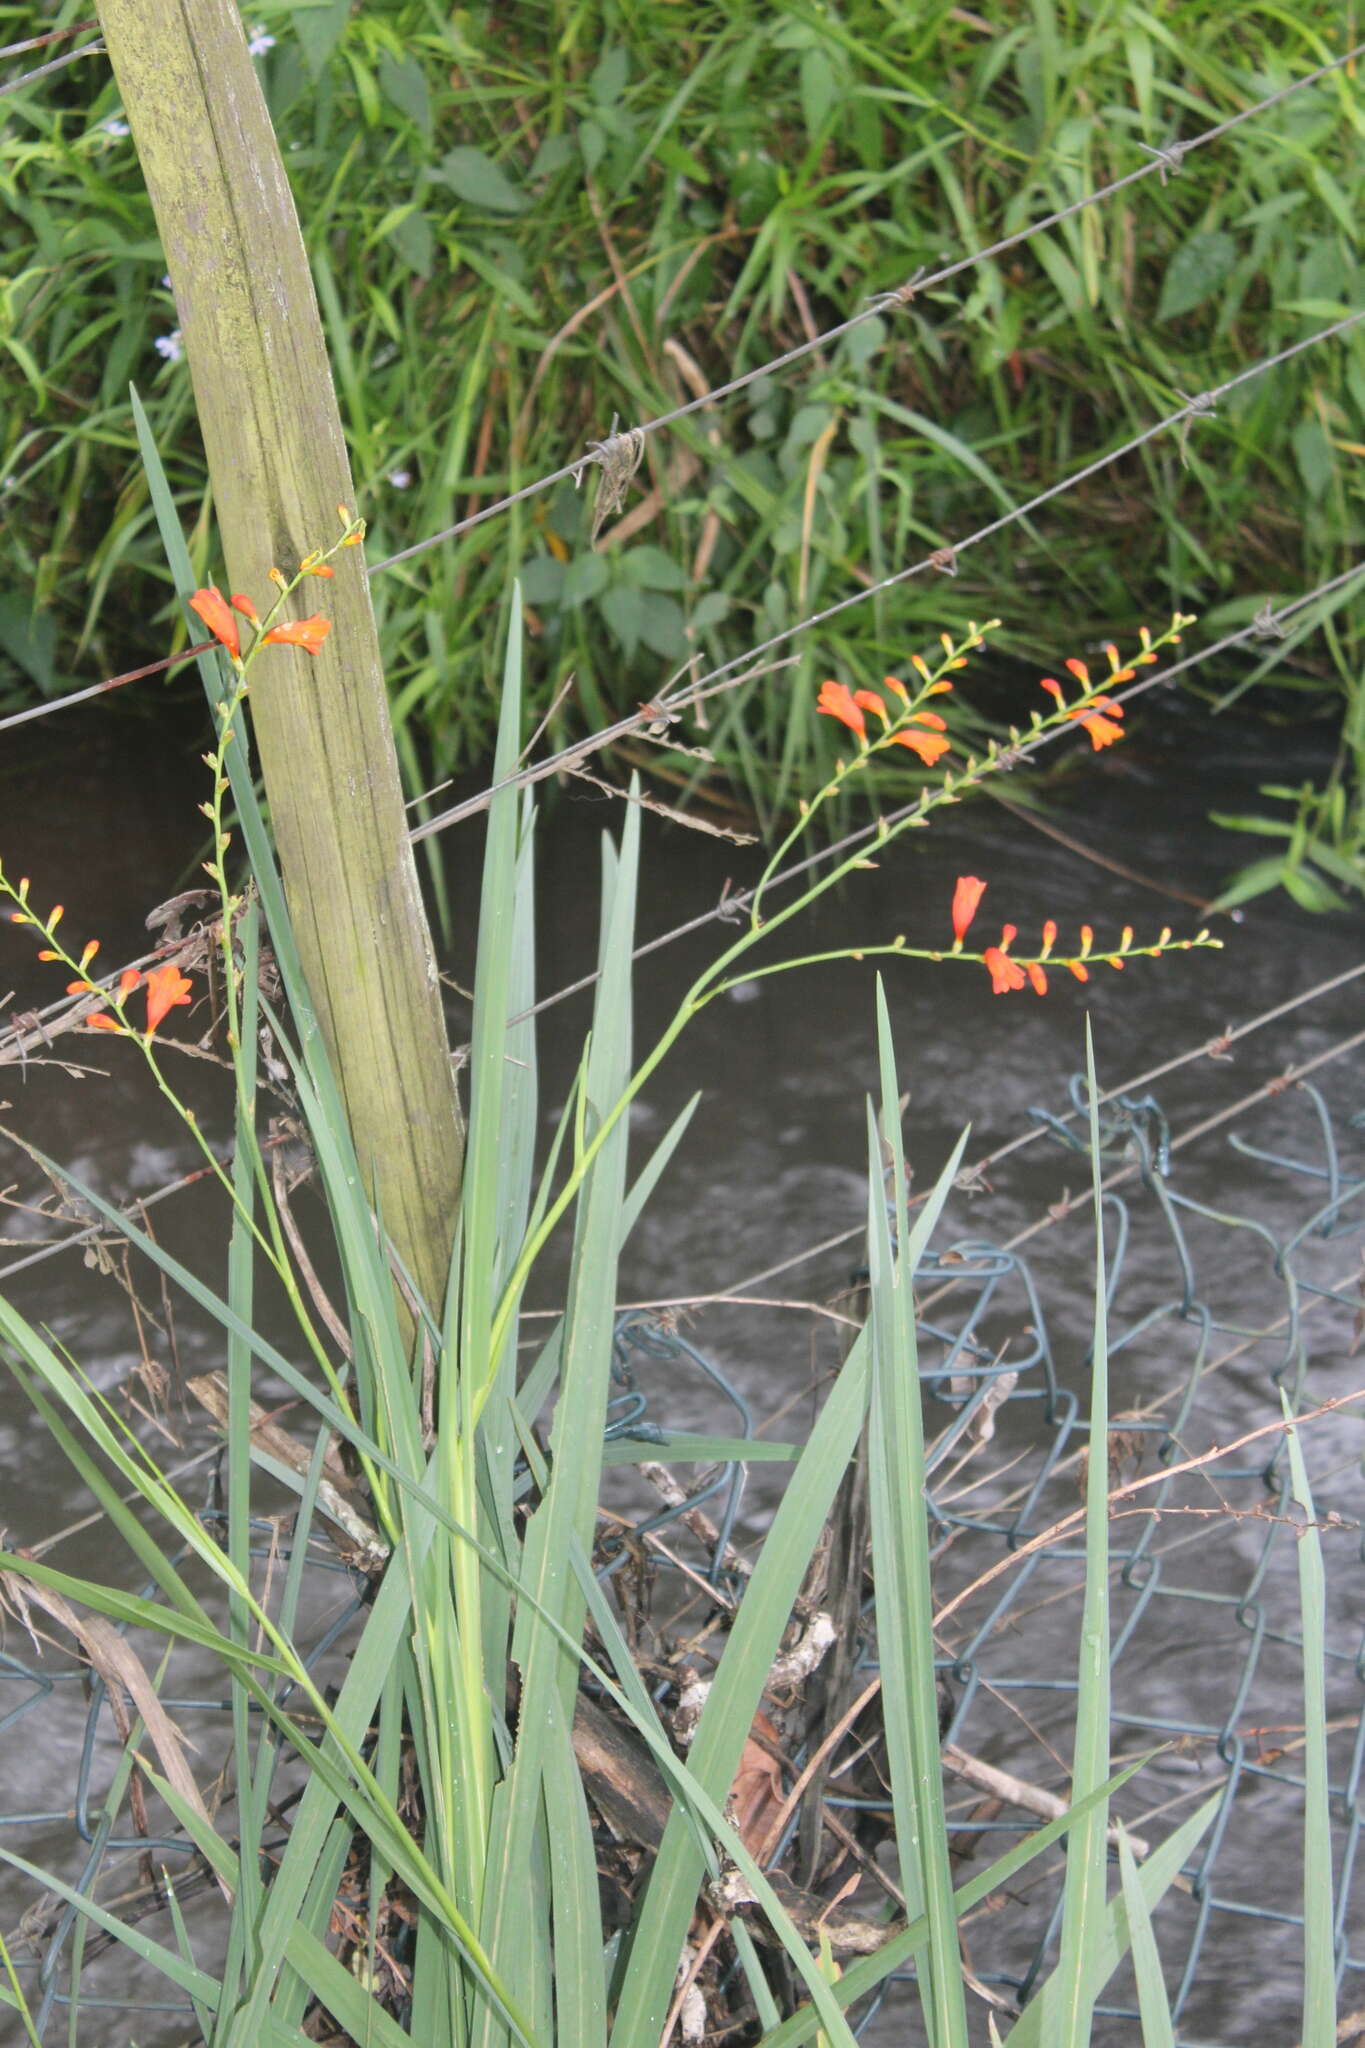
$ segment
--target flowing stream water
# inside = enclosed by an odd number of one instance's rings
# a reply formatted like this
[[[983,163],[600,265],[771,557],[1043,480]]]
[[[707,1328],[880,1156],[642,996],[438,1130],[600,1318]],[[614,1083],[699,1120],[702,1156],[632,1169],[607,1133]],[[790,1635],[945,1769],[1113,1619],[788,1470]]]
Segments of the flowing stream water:
[[[872,963],[844,962],[744,984],[703,1012],[635,1108],[636,1162],[696,1089],[702,1102],[622,1262],[622,1300],[658,1304],[729,1294],[692,1310],[686,1333],[775,1435],[800,1439],[839,1350],[838,1328],[817,1313],[861,1263],[867,1188],[865,1097],[876,1085]],[[1334,1053],[1365,1024],[1361,980],[1349,982],[1147,1085],[1176,1143],[1166,1184],[1186,1200],[1192,1291],[1155,1200],[1134,1190],[1116,1297],[1111,1412],[1130,1415],[1201,1378],[1180,1296],[1210,1302],[1227,1362],[1185,1413],[1181,1447],[1199,1451],[1275,1420],[1278,1370],[1306,1406],[1359,1387],[1350,1301],[1360,1299],[1359,1208],[1343,1207],[1335,1235],[1294,1252],[1303,1334],[1240,1342],[1286,1313],[1276,1249],[1323,1206],[1329,1128],[1345,1175],[1360,1180],[1360,1053]],[[1300,1938],[1289,1917],[1299,1901],[1298,1796],[1276,1777],[1301,1722],[1292,1545],[1265,1551],[1266,1444],[1238,1461],[1240,1491],[1209,1475],[1171,1503],[1160,1534],[1173,1553],[1115,1590],[1115,1623],[1136,1652],[1115,1660],[1116,1748],[1135,1754],[1166,1724],[1175,1740],[1126,1812],[1158,1841],[1235,1762],[1248,1787],[1220,1846],[1212,1894],[1175,1893],[1157,1928],[1171,1943],[1171,1984],[1193,1951],[1201,1985],[1181,2016],[1181,2042],[1229,2044],[1297,2039]],[[1198,912],[1150,885],[1202,900],[1265,844],[1211,826],[1208,812],[1257,810],[1256,784],[1322,774],[1328,742],[1322,728],[1217,722],[1179,698],[1149,712],[1125,747],[1085,761],[1053,795],[1047,821],[1146,882],[1097,865],[984,798],[909,836],[790,934],[801,953],[883,940],[946,943],[953,877],[970,871],[990,883],[980,923],[1120,930],[1196,929]],[[915,1188],[930,1186],[965,1123],[974,1160],[1030,1130],[1029,1110],[1065,1113],[1090,1012],[1102,1087],[1126,1082],[1365,962],[1365,921],[1358,909],[1312,918],[1276,895],[1217,925],[1225,950],[1174,955],[1000,999],[979,967],[886,965]],[[193,882],[201,849],[202,731],[189,715],[175,733],[98,706],[20,730],[0,764],[0,856],[114,962],[146,950],[145,913]],[[953,1197],[935,1243],[953,1258],[1030,1233],[975,1331],[976,1363],[1030,1358],[986,1452],[963,1438],[965,1519],[1009,1516],[1008,1461],[1038,1481],[1036,1528],[1076,1503],[1074,1418],[1085,1416],[1094,1265],[1084,1157],[1040,1136]],[[999,1615],[967,1609],[941,1646],[957,1658],[953,1742],[1063,1793],[1078,1614],[1075,1555]],[[68,1039],[87,1075],[39,1060],[3,1069],[4,1120],[114,1200],[149,1195],[193,1163],[183,1132],[119,1046]],[[73,1252],[32,1263],[55,1223],[30,1207],[48,1192],[23,1154],[0,1139],[0,1184],[9,1199],[0,1281],[18,1308],[68,1346],[97,1387],[153,1407],[129,1300],[115,1277]],[[71,1685],[26,1714],[22,1639],[9,1627],[0,1693],[0,1845],[72,1873],[82,1855],[66,1817],[75,1800],[86,1704]],[[570,786],[540,820],[538,987],[551,992],[590,968],[596,940],[600,832],[620,830],[620,805]],[[1339,1787],[1337,1879],[1347,1880],[1359,1822],[1360,1537],[1333,1530],[1327,1548],[1333,1784]],[[756,852],[645,817],[640,933],[646,939],[710,908],[757,873]],[[9,1382],[0,1385],[0,1461],[8,1542],[34,1545],[87,1514],[84,1486]],[[970,1924],[966,1953],[985,1984],[1027,1973],[1059,1882],[1054,1861],[1048,1885],[1018,1886],[1019,1912]],[[645,957],[636,977],[636,1050],[646,1049],[730,928],[717,924]],[[1347,1408],[1305,1438],[1321,1510],[1360,1520],[1360,1410]],[[736,1413],[703,1375],[642,1362],[636,1379],[655,1423],[732,1433]],[[159,1239],[210,1276],[221,1270],[224,1219],[212,1192],[197,1188],[154,1211]],[[443,856],[457,938],[444,965],[468,987],[482,830],[477,819],[448,834]],[[576,1070],[589,999],[578,995],[546,1012],[540,1031],[546,1135]],[[214,1326],[181,1314],[172,1351],[152,1332],[149,1347],[175,1380],[219,1365]],[[20,932],[4,938],[0,990],[22,1012],[56,993]],[[1009,1551],[1008,1538],[979,1532],[946,1545],[935,1584],[944,1598]],[[183,2019],[89,2013],[80,2042],[186,2040]],[[751,1466],[736,1541],[761,1533],[781,1488],[781,1466]],[[176,1068],[211,1134],[226,1132],[222,1074],[203,1062]],[[1293,1087],[1197,1138],[1192,1128],[1314,1059],[1316,1096]],[[911,1991],[896,1989],[866,2030],[868,2042],[918,2041]],[[91,1525],[60,1544],[53,1560],[75,1572],[108,1568],[108,1536]],[[950,1779],[950,1810],[967,1833],[1019,1823]],[[191,1455],[211,1434],[174,1396],[164,1422]],[[1343,2012],[1363,2004],[1359,1909],[1343,1994]],[[10,1931],[31,1893],[0,1879],[0,1927]],[[1163,1143],[1157,1109],[1132,1109],[1134,1142]],[[558,1269],[548,1258],[530,1305],[552,1309]],[[1137,2022],[1118,2019],[1097,2040],[1133,2041]],[[943,1379],[936,1422],[952,1424],[954,1388]],[[1235,1702],[1250,1636],[1262,1649]]]

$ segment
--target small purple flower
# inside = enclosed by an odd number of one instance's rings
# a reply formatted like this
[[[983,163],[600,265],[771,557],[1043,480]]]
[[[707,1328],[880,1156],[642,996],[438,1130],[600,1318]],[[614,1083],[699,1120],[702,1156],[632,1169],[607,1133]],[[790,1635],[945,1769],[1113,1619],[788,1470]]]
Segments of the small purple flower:
[[[248,54],[254,58],[262,56],[275,46],[276,39],[258,25],[248,31]]]
[[[129,123],[121,117],[111,116],[100,123],[100,128],[103,133],[111,138],[119,139],[127,137],[130,133]]]
[[[391,487],[397,490],[406,490],[412,482],[411,472],[401,468],[387,474],[387,480]]]
[[[157,337],[154,344],[156,351],[165,360],[171,363],[178,363],[183,359],[184,349],[181,331],[178,328],[168,335]]]

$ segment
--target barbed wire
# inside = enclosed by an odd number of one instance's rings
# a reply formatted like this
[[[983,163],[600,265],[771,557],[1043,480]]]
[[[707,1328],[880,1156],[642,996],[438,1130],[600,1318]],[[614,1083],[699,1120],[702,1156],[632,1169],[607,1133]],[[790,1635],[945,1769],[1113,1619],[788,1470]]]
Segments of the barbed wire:
[[[1125,704],[1153,687],[1171,685],[1180,674],[1250,639],[1277,637],[1288,619],[1365,573],[1365,562],[1359,562],[1275,612],[1267,604],[1249,624],[1119,690],[1108,693],[1114,703]],[[893,828],[918,808],[918,799],[876,818],[781,869],[764,885],[767,890],[782,888],[824,862],[851,852],[887,827]],[[714,923],[732,921],[747,910],[753,899],[753,890],[726,892],[718,904],[635,948],[634,962]],[[1011,766],[1034,757],[1044,746],[1075,735],[1070,725],[1051,728],[1010,746]],[[593,986],[600,975],[595,970],[543,998],[511,1021],[522,1022]],[[980,773],[1003,772],[996,763],[982,763]]]
[[[591,445],[585,455],[447,529],[367,567],[367,576],[380,572],[569,477],[580,480],[587,465],[602,463],[604,488],[611,486],[616,461],[635,463],[646,436],[823,347],[873,317],[889,303],[904,303],[970,268],[991,259],[1148,176],[1178,170],[1184,157],[1365,54],[1364,42],[1188,141],[1151,147],[1153,161],[984,249],[889,293],[839,325],[655,419]],[[768,641],[691,682],[666,691],[660,699],[542,762],[421,824],[411,835],[415,842],[475,813],[499,790],[555,774],[653,721],[658,711],[693,705],[749,679],[732,672],[856,605],[930,569],[956,574],[956,557],[1178,424],[1186,435],[1194,419],[1213,416],[1217,399],[1245,381],[1365,318],[1363,311],[1308,337],[1208,391],[1187,399],[1182,408],[1095,462],[960,542],[936,549],[923,560],[800,621]],[[102,692],[161,671],[213,647],[211,641],[0,719],[0,731],[84,701]],[[29,48],[79,30],[73,28],[9,47]],[[91,45],[59,61],[67,62],[101,45]],[[413,805],[429,801],[432,791],[413,799]]]
[[[1140,143],[1152,161],[1015,232],[928,275],[918,273],[899,288],[875,295],[873,302],[827,330],[655,418],[589,446],[583,455],[456,523],[369,566],[371,576],[390,569],[567,480],[578,482],[589,467],[600,464],[607,484],[622,461],[635,460],[647,437],[826,347],[889,309],[906,305],[967,270],[991,260],[1154,174],[1165,184],[1187,156],[1365,54],[1363,43],[1190,139],[1157,146]]]
[[[412,829],[409,837],[414,844],[486,808],[492,797],[509,789],[529,786],[574,764],[613,742],[658,721],[661,714],[676,713],[744,680],[734,672],[850,610],[931,569],[955,575],[959,556],[1146,445],[1160,434],[1195,418],[1212,416],[1218,400],[1240,386],[1365,320],[1365,309],[1360,309],[1248,367],[1211,389],[1186,400],[1182,407],[963,539],[935,550],[920,560],[813,613],[693,681],[672,687],[602,730],[500,780]]]
[[[1364,976],[1364,961],[1227,1029],[1213,1040],[1200,1040],[1174,1056],[1123,1080],[1098,1095],[1100,1107],[1149,1087],[1155,1081],[1201,1058],[1222,1058],[1234,1044]],[[738,1291],[758,1286],[816,1258],[846,1246],[864,1234],[864,1223],[787,1256],[776,1265],[739,1280],[721,1293],[628,1304],[633,1307],[655,1308],[734,1301],[741,1305],[749,1298]],[[965,1167],[958,1177],[958,1186],[968,1193],[991,1168],[1018,1151],[1053,1134],[1082,1114],[1073,1107],[1023,1132]],[[69,1249],[89,1243],[110,1228],[99,1221],[36,1248],[0,1267],[0,1281],[5,1281]],[[1361,1042],[1358,1036],[1324,1052],[1298,1070],[1289,1070],[1255,1091],[1225,1115],[1236,1114]],[[147,1194],[122,1211],[125,1221],[204,1180],[213,1170],[202,1164]],[[0,1034],[0,1050],[13,1033]],[[1190,1140],[1177,1138],[1172,1149]],[[1219,1118],[1200,1127],[1201,1134]],[[65,1006],[58,1003],[49,1007],[54,1012]]]
[[[85,701],[121,686],[170,669],[178,664],[217,650],[218,642],[210,640],[186,648],[180,652],[63,695],[0,718],[0,732]]]
[[[0,97],[6,96],[87,56],[104,52],[106,47],[102,38],[97,36],[91,42],[0,84]],[[57,41],[98,28],[98,20],[90,20],[11,44],[0,49],[0,58],[49,45]]]
[[[669,1311],[701,1306],[744,1306],[751,1298],[749,1289],[765,1286],[804,1265],[866,1240],[866,1221],[806,1246],[772,1265],[732,1282],[728,1287],[701,1295],[661,1297],[630,1304],[636,1309]],[[1201,1119],[1173,1137],[1170,1147],[1172,1155],[1365,1045],[1365,1030],[1347,1036],[1301,1063],[1288,1065],[1231,1104]],[[953,1186],[961,1193],[981,1192],[987,1169],[1028,1144],[1056,1135],[1057,1128],[1083,1113],[1074,1109],[1037,1125],[961,1170]],[[1002,1243],[999,1250],[1012,1252],[1090,1203],[1093,1196],[1088,1185],[1082,1194],[1049,1205],[1043,1213]],[[1227,1043],[1226,1038],[1203,1042],[1144,1074],[1120,1083],[1097,1098],[1099,1108],[1131,1095],[1152,1079],[1205,1056],[1216,1056],[1209,1048]],[[1236,1035],[1242,1037],[1365,973],[1365,962],[1242,1025]],[[1139,1162],[1113,1168],[1100,1182],[1101,1193],[1109,1193],[1142,1172]],[[943,1287],[918,1304],[926,1312],[951,1291],[954,1282],[948,1278]],[[928,1199],[928,1193],[909,1197],[912,1210]]]

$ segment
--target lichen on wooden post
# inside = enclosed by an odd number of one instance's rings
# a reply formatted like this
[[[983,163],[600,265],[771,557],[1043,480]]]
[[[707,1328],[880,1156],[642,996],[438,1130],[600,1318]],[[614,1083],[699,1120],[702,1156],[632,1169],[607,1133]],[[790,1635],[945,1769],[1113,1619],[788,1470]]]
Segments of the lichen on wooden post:
[[[272,564],[288,569],[335,536],[338,503],[354,506],[347,456],[308,261],[279,150],[233,0],[100,0],[99,17],[161,234],[195,393],[230,588],[263,599]],[[359,551],[343,553],[325,595],[334,629],[317,657],[281,646],[253,677],[252,713],[279,854],[303,966],[341,1086],[361,1166],[390,1236],[436,1308],[444,1286],[462,1167],[463,1131],[444,1027],[434,956],[409,842],[374,620]]]

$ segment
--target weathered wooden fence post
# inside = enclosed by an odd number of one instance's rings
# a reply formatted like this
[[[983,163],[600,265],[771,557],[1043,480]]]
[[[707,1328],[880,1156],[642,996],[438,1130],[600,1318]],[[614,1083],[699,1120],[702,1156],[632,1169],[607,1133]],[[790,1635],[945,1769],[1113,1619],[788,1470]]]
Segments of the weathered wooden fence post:
[[[308,261],[283,164],[233,0],[99,0],[99,15],[163,242],[193,381],[230,588],[263,600],[272,563],[293,572],[302,556],[335,537],[338,503],[356,504]],[[335,581],[317,585],[334,628],[317,658],[283,646],[258,667],[250,701],[277,845],[305,972],[339,1076],[360,1160],[389,1232],[432,1303],[440,1306],[462,1169],[463,1132],[443,1022],[434,958],[407,833],[375,626],[358,550],[337,557]]]

